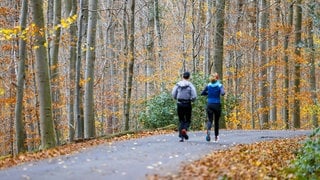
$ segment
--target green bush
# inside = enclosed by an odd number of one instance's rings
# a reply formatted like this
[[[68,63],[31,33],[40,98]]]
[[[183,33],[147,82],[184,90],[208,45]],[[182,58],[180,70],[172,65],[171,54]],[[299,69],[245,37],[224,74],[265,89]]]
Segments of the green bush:
[[[297,155],[297,158],[293,161],[292,165],[292,169],[291,169],[293,173],[296,177],[298,179],[306,179],[310,180],[313,179],[315,180],[320,178],[320,128],[317,128],[310,136],[306,141],[303,146],[299,151]]]
[[[152,129],[157,128],[161,128],[173,124],[178,125],[178,119],[175,100],[171,97],[171,90],[162,93],[154,97],[150,100],[146,102],[145,107],[145,111],[141,112],[139,117],[139,121],[143,124],[144,128],[150,128]],[[203,129],[204,122],[206,119],[206,114],[205,110],[206,102],[206,98],[199,96],[206,83],[205,79],[201,75],[197,74],[193,74],[191,81],[194,85],[197,91],[198,96],[197,100],[193,103],[191,127],[189,128],[192,130],[199,130]]]
[[[176,104],[172,97],[171,96],[171,92],[164,92],[154,97],[146,103],[146,106],[145,111],[141,112],[139,117],[139,121],[142,122],[143,126],[146,128],[151,128],[151,129],[163,127],[167,126],[171,124],[177,124],[176,109]]]
[[[204,128],[205,123],[207,119],[206,110],[206,97],[200,95],[205,86],[208,82],[208,80],[204,78],[202,74],[193,74],[192,77],[191,81],[194,85],[197,91],[197,95],[198,95],[197,99],[194,103],[193,101],[192,111],[192,115],[191,130],[203,130]]]

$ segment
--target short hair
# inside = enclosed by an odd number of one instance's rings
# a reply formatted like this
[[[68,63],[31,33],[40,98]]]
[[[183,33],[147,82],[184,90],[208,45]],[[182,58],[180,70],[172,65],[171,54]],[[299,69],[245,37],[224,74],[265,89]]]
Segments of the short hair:
[[[211,81],[209,82],[213,82],[212,83],[217,81],[219,78],[218,73],[212,73],[209,79]]]
[[[189,79],[190,75],[190,73],[188,71],[183,73],[183,78],[185,79]]]

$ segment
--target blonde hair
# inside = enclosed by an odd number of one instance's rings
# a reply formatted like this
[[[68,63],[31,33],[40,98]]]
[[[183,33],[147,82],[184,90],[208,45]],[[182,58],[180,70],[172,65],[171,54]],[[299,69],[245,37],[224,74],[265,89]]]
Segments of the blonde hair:
[[[210,79],[209,77],[210,82],[214,83],[215,82],[219,79],[218,73],[213,73],[212,75],[211,73]]]

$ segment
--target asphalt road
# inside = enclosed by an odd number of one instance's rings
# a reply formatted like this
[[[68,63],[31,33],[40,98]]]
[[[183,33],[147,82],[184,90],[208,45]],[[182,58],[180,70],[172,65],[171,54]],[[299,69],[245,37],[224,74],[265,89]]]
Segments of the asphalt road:
[[[124,141],[101,145],[87,149],[82,150],[78,153],[70,155],[62,156],[57,158],[28,163],[14,167],[6,169],[0,171],[0,180],[20,180],[24,179],[29,180],[73,180],[77,179],[86,180],[137,180],[146,179],[145,174],[159,174],[164,175],[176,173],[181,165],[197,160],[215,150],[227,148],[236,144],[246,144],[261,141],[271,140],[279,138],[287,138],[305,135],[309,135],[311,131],[298,130],[296,131],[276,131],[270,130],[264,131],[220,130],[220,142],[205,142],[205,132],[188,132],[189,140],[180,143],[176,133],[173,134],[159,135],[138,139]]]

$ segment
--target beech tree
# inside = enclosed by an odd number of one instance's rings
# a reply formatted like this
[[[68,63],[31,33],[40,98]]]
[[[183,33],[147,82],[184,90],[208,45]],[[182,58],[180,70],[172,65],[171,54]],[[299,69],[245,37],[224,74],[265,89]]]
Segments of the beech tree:
[[[155,16],[154,14],[156,30],[157,42],[158,45],[157,50],[157,54],[159,63],[160,79],[161,79],[160,86],[161,92],[165,91],[164,90],[165,84],[166,84],[163,79],[164,75],[164,62],[162,49],[163,49],[162,31],[161,30],[160,12],[159,7],[159,0],[154,0],[154,10]]]
[[[69,69],[69,80],[70,84],[69,89],[68,114],[68,118],[69,134],[68,132],[69,141],[73,141],[75,137],[75,124],[74,115],[75,111],[74,108],[75,102],[74,104],[75,98],[74,94],[75,92],[75,80],[76,68],[77,48],[77,26],[76,22],[75,22],[71,24],[70,29],[70,47],[69,52],[70,50]],[[68,16],[73,17],[77,14],[77,0],[69,0],[71,1],[66,1],[65,6],[66,4],[66,10]]]
[[[260,80],[259,82],[260,100],[259,104],[260,116],[260,127],[263,129],[267,129],[269,125],[268,116],[268,102],[267,98],[266,98],[268,94],[267,77],[267,58],[266,54],[267,48],[267,43],[266,39],[267,33],[267,25],[268,21],[267,16],[268,13],[267,8],[267,1],[265,0],[259,0],[259,28],[258,26],[259,32],[259,64],[261,69],[260,72],[259,76]]]
[[[214,64],[213,69],[214,67],[214,72],[216,72],[219,74],[219,78],[222,79],[223,79],[223,62],[224,55],[223,57],[224,49],[224,30],[225,20],[224,22],[225,14],[225,0],[217,0],[216,3],[216,8],[217,10],[215,16],[215,22],[214,37],[213,42],[214,40],[213,54]],[[226,127],[226,125],[224,120],[223,117],[220,126],[222,128]]]
[[[299,97],[300,93],[300,82],[301,74],[300,76],[301,70],[301,50],[303,45],[301,37],[302,35],[302,31],[301,33],[302,27],[302,13],[301,0],[297,0],[296,5],[296,15],[294,27],[295,33],[295,46],[294,73],[294,94],[293,113],[293,124],[294,128],[300,128],[300,101]]]
[[[45,34],[43,8],[43,0],[31,0],[31,6],[34,24],[37,29],[37,33],[35,35],[35,40],[33,48],[35,49],[36,68],[37,70],[36,76],[37,80],[38,89],[40,105],[40,118],[41,140],[41,148],[45,149],[50,148],[56,146],[55,132],[52,114],[52,108],[51,93],[49,75],[49,67],[45,45],[46,40],[44,34]]]
[[[125,130],[129,130],[130,116],[131,99],[132,93],[133,80],[134,70],[135,50],[134,51],[135,45],[135,36],[134,38],[135,32],[135,0],[131,0],[130,9],[130,14],[129,39],[129,50],[128,57],[129,61],[128,66],[128,74],[127,91],[126,95],[127,94],[125,106]]]
[[[284,58],[285,68],[284,72],[286,79],[285,77],[284,84],[284,105],[283,112],[284,110],[283,117],[286,129],[288,129],[290,128],[289,117],[289,87],[290,89],[289,82],[290,82],[289,79],[290,78],[289,73],[289,53],[288,55],[289,47],[289,41],[290,35],[292,31],[293,19],[293,7],[294,3],[291,3],[289,7],[289,11],[287,21],[283,26],[285,27],[285,32],[284,45]]]
[[[84,43],[86,32],[88,21],[87,23],[88,13],[88,0],[80,0],[80,11],[78,19],[78,23],[77,42],[77,47],[76,54],[77,52],[76,62],[75,69],[76,67],[75,74],[75,89],[74,94],[75,98],[74,103],[74,118],[75,134],[77,139],[81,139],[84,138],[84,123],[83,106],[82,101],[83,103],[83,85],[81,85],[81,80],[82,76],[81,72],[83,55],[82,46]]]
[[[50,44],[49,53],[50,77],[51,81],[52,93],[53,113],[53,117],[55,126],[56,138],[58,144],[60,144],[60,132],[59,125],[61,121],[61,111],[59,107],[60,100],[59,77],[59,63],[58,59],[60,43],[61,30],[61,26],[59,26],[61,23],[61,0],[54,0],[53,5],[53,25],[52,25],[54,30],[52,36],[52,40],[48,43]]]
[[[18,153],[23,152],[27,150],[26,143],[25,145],[26,137],[25,124],[23,120],[23,99],[24,95],[25,75],[25,69],[26,65],[25,65],[27,57],[26,41],[24,38],[20,38],[19,41],[19,58],[17,82],[17,93],[15,110],[16,140],[16,152]],[[24,0],[22,1],[21,10],[20,23],[21,31],[25,31],[27,22],[28,6],[28,0]]]
[[[312,123],[315,128],[319,126],[318,119],[318,117],[316,113],[317,112],[316,108],[318,104],[316,76],[316,70],[315,57],[316,49],[313,38],[314,37],[314,33],[316,26],[315,27],[316,15],[315,10],[316,6],[316,2],[315,0],[311,0],[309,5],[308,3],[308,9],[309,15],[307,28],[308,36],[308,48],[309,54],[310,72],[310,85],[311,97],[313,105],[312,112]]]
[[[96,49],[95,44],[96,38],[97,18],[97,14],[98,0],[89,0],[89,4],[88,27],[87,32],[88,32],[87,36],[86,57],[85,81],[86,80],[85,86],[84,103],[84,133],[85,131],[84,137],[87,138],[91,138],[95,136],[95,125],[94,112],[95,114],[94,105],[94,75],[95,53]]]

